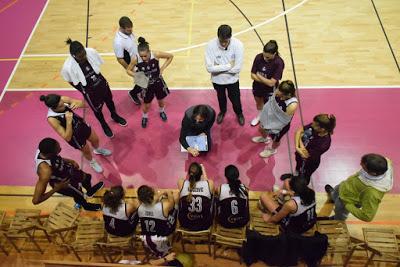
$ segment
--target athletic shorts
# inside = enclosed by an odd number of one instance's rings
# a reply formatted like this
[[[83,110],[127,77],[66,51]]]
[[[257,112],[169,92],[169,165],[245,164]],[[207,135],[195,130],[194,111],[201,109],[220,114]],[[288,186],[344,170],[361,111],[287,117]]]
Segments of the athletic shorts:
[[[78,129],[74,130],[71,140],[67,143],[76,149],[81,149],[86,145],[86,141],[87,141],[91,134],[91,127],[88,125],[84,123],[81,123],[78,128]]]
[[[144,103],[151,103],[152,99],[153,100],[155,96],[157,100],[161,100],[163,99],[170,93],[168,88],[165,82],[161,76],[160,78],[159,78],[155,81],[149,85],[147,89],[143,89],[142,91],[142,95]]]

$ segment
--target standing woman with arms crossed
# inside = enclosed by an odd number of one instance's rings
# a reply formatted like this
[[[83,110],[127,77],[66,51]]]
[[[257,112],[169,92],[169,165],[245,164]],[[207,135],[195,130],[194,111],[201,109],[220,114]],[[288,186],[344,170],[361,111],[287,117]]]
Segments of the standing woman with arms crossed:
[[[139,43],[138,48],[138,56],[136,59],[132,59],[127,69],[127,74],[135,78],[135,72],[142,72],[147,77],[148,81],[147,88],[142,88],[143,99],[142,110],[142,123],[141,121],[142,128],[146,128],[148,123],[148,113],[152,101],[156,96],[159,107],[159,114],[163,122],[167,121],[167,116],[165,112],[165,105],[164,98],[169,94],[169,90],[162,76],[164,71],[172,61],[173,57],[172,54],[160,51],[151,51],[149,45],[143,37],[139,37],[138,40]],[[161,67],[159,65],[159,58],[167,59]]]
[[[269,97],[273,94],[274,89],[278,87],[279,81],[282,77],[283,71],[285,64],[278,51],[278,46],[276,40],[271,40],[263,47],[263,53],[258,54],[255,58],[253,64],[251,71],[251,78],[253,79],[252,90],[253,94],[256,104],[257,111],[257,115],[251,122],[251,126],[257,126],[260,120],[260,115],[263,108],[263,105],[267,102]]]
[[[92,157],[92,153],[89,145],[86,141],[90,142],[94,149],[93,152],[100,155],[107,156],[111,155],[111,151],[99,147],[99,139],[96,133],[81,117],[74,113],[74,109],[85,107],[83,101],[78,100],[67,97],[54,94],[40,96],[40,101],[44,102],[48,108],[47,119],[51,127],[66,141],[73,147],[82,151],[83,156],[89,161],[91,167],[98,173],[103,172],[103,169],[97,161]]]

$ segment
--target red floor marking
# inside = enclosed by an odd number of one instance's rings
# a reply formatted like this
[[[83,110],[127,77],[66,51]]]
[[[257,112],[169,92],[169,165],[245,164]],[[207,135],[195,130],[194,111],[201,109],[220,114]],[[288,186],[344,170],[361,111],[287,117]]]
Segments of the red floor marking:
[[[19,1],[17,0],[15,0],[11,2],[5,6],[1,9],[0,8],[0,13],[4,12],[6,10],[13,5]]]

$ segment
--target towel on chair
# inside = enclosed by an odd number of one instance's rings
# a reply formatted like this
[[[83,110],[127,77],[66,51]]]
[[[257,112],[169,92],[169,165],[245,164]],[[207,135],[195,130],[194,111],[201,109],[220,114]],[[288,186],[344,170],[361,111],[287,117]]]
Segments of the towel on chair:
[[[87,84],[86,79],[77,61],[70,55],[65,62],[61,71],[61,74],[65,80],[72,83],[76,86],[80,83],[84,86],[88,85]],[[100,74],[100,67],[104,62],[103,60],[96,50],[92,48],[85,48],[87,58],[89,63],[92,67],[96,74]]]

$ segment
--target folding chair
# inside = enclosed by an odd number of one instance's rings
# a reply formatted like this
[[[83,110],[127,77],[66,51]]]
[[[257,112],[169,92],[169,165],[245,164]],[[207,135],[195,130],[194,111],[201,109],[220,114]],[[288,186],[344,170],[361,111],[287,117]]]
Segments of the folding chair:
[[[347,266],[355,250],[361,248],[365,243],[362,241],[352,237],[349,234],[349,232],[345,222],[336,220],[318,220],[317,223],[317,229],[320,233],[328,236],[328,241],[329,243],[327,251],[327,257],[328,262],[325,264],[321,262],[321,266]],[[339,256],[340,260],[339,262],[335,262],[335,256]]]
[[[180,228],[179,227],[176,231],[180,236],[182,249],[184,253],[206,254],[210,255],[211,257],[211,243],[212,241],[211,236],[211,232],[212,226],[209,227],[211,228],[201,231],[191,231]],[[190,251],[186,250],[185,246],[186,244],[199,245],[207,245],[208,249],[208,252],[202,251],[197,251],[192,250]]]
[[[113,263],[117,262],[123,258],[126,252],[135,253],[136,258],[137,260],[137,256],[135,248],[135,239],[133,235],[124,237],[115,236],[107,233],[107,237],[105,242],[97,242],[96,245],[98,246],[101,253],[106,263],[107,262]]]
[[[279,235],[280,231],[279,230],[279,225],[272,223],[267,223],[263,220],[262,215],[261,213],[254,213],[256,214],[252,214],[250,224],[250,229],[258,232],[263,235],[270,236],[274,236]]]
[[[397,263],[396,266],[400,266],[400,254],[397,237],[393,229],[377,228],[363,228],[364,239],[368,246],[374,250],[366,249],[368,260],[364,266],[368,266],[371,262],[375,261],[389,263]]]
[[[60,201],[55,208],[51,213],[47,215],[35,216],[30,216],[31,224],[26,228],[20,230],[20,232],[39,231],[43,231],[44,234],[49,242],[53,242],[60,245],[66,242],[66,238],[69,233],[75,228],[76,220],[78,219],[80,212],[73,207],[71,207],[66,204]],[[57,237],[61,239],[58,243]],[[34,238],[34,236],[31,237]]]
[[[218,224],[215,231],[212,235],[214,238],[214,260],[218,257],[228,259],[233,259],[224,255],[225,250],[232,248],[238,250],[239,254],[239,260],[241,265],[242,261],[242,250],[243,244],[246,240],[246,226],[239,228],[230,228],[232,229],[225,228]],[[218,255],[217,251],[220,247],[221,253]]]
[[[37,209],[17,209],[14,217],[13,217],[9,227],[7,230],[1,230],[1,233],[6,239],[15,249],[19,254],[24,246],[26,241],[31,241],[36,248],[36,250],[43,254],[43,251],[38,244],[34,238],[34,231],[35,231],[32,227],[32,222],[27,219],[30,217],[35,216],[39,216],[41,211]],[[19,246],[18,241],[23,241],[23,245]],[[29,230],[24,230],[29,228]]]
[[[95,252],[98,247],[96,244],[100,241],[104,239],[105,234],[104,225],[103,221],[97,220],[91,220],[87,219],[80,221],[76,227],[75,239],[73,242],[61,245],[71,250],[79,261],[82,261],[82,259],[78,253],[79,252]]]
[[[9,255],[5,247],[5,245],[6,239],[1,237],[0,235],[0,250],[7,256]],[[1,210],[0,211],[0,231],[4,230],[3,226],[4,220],[6,213],[5,211]]]

